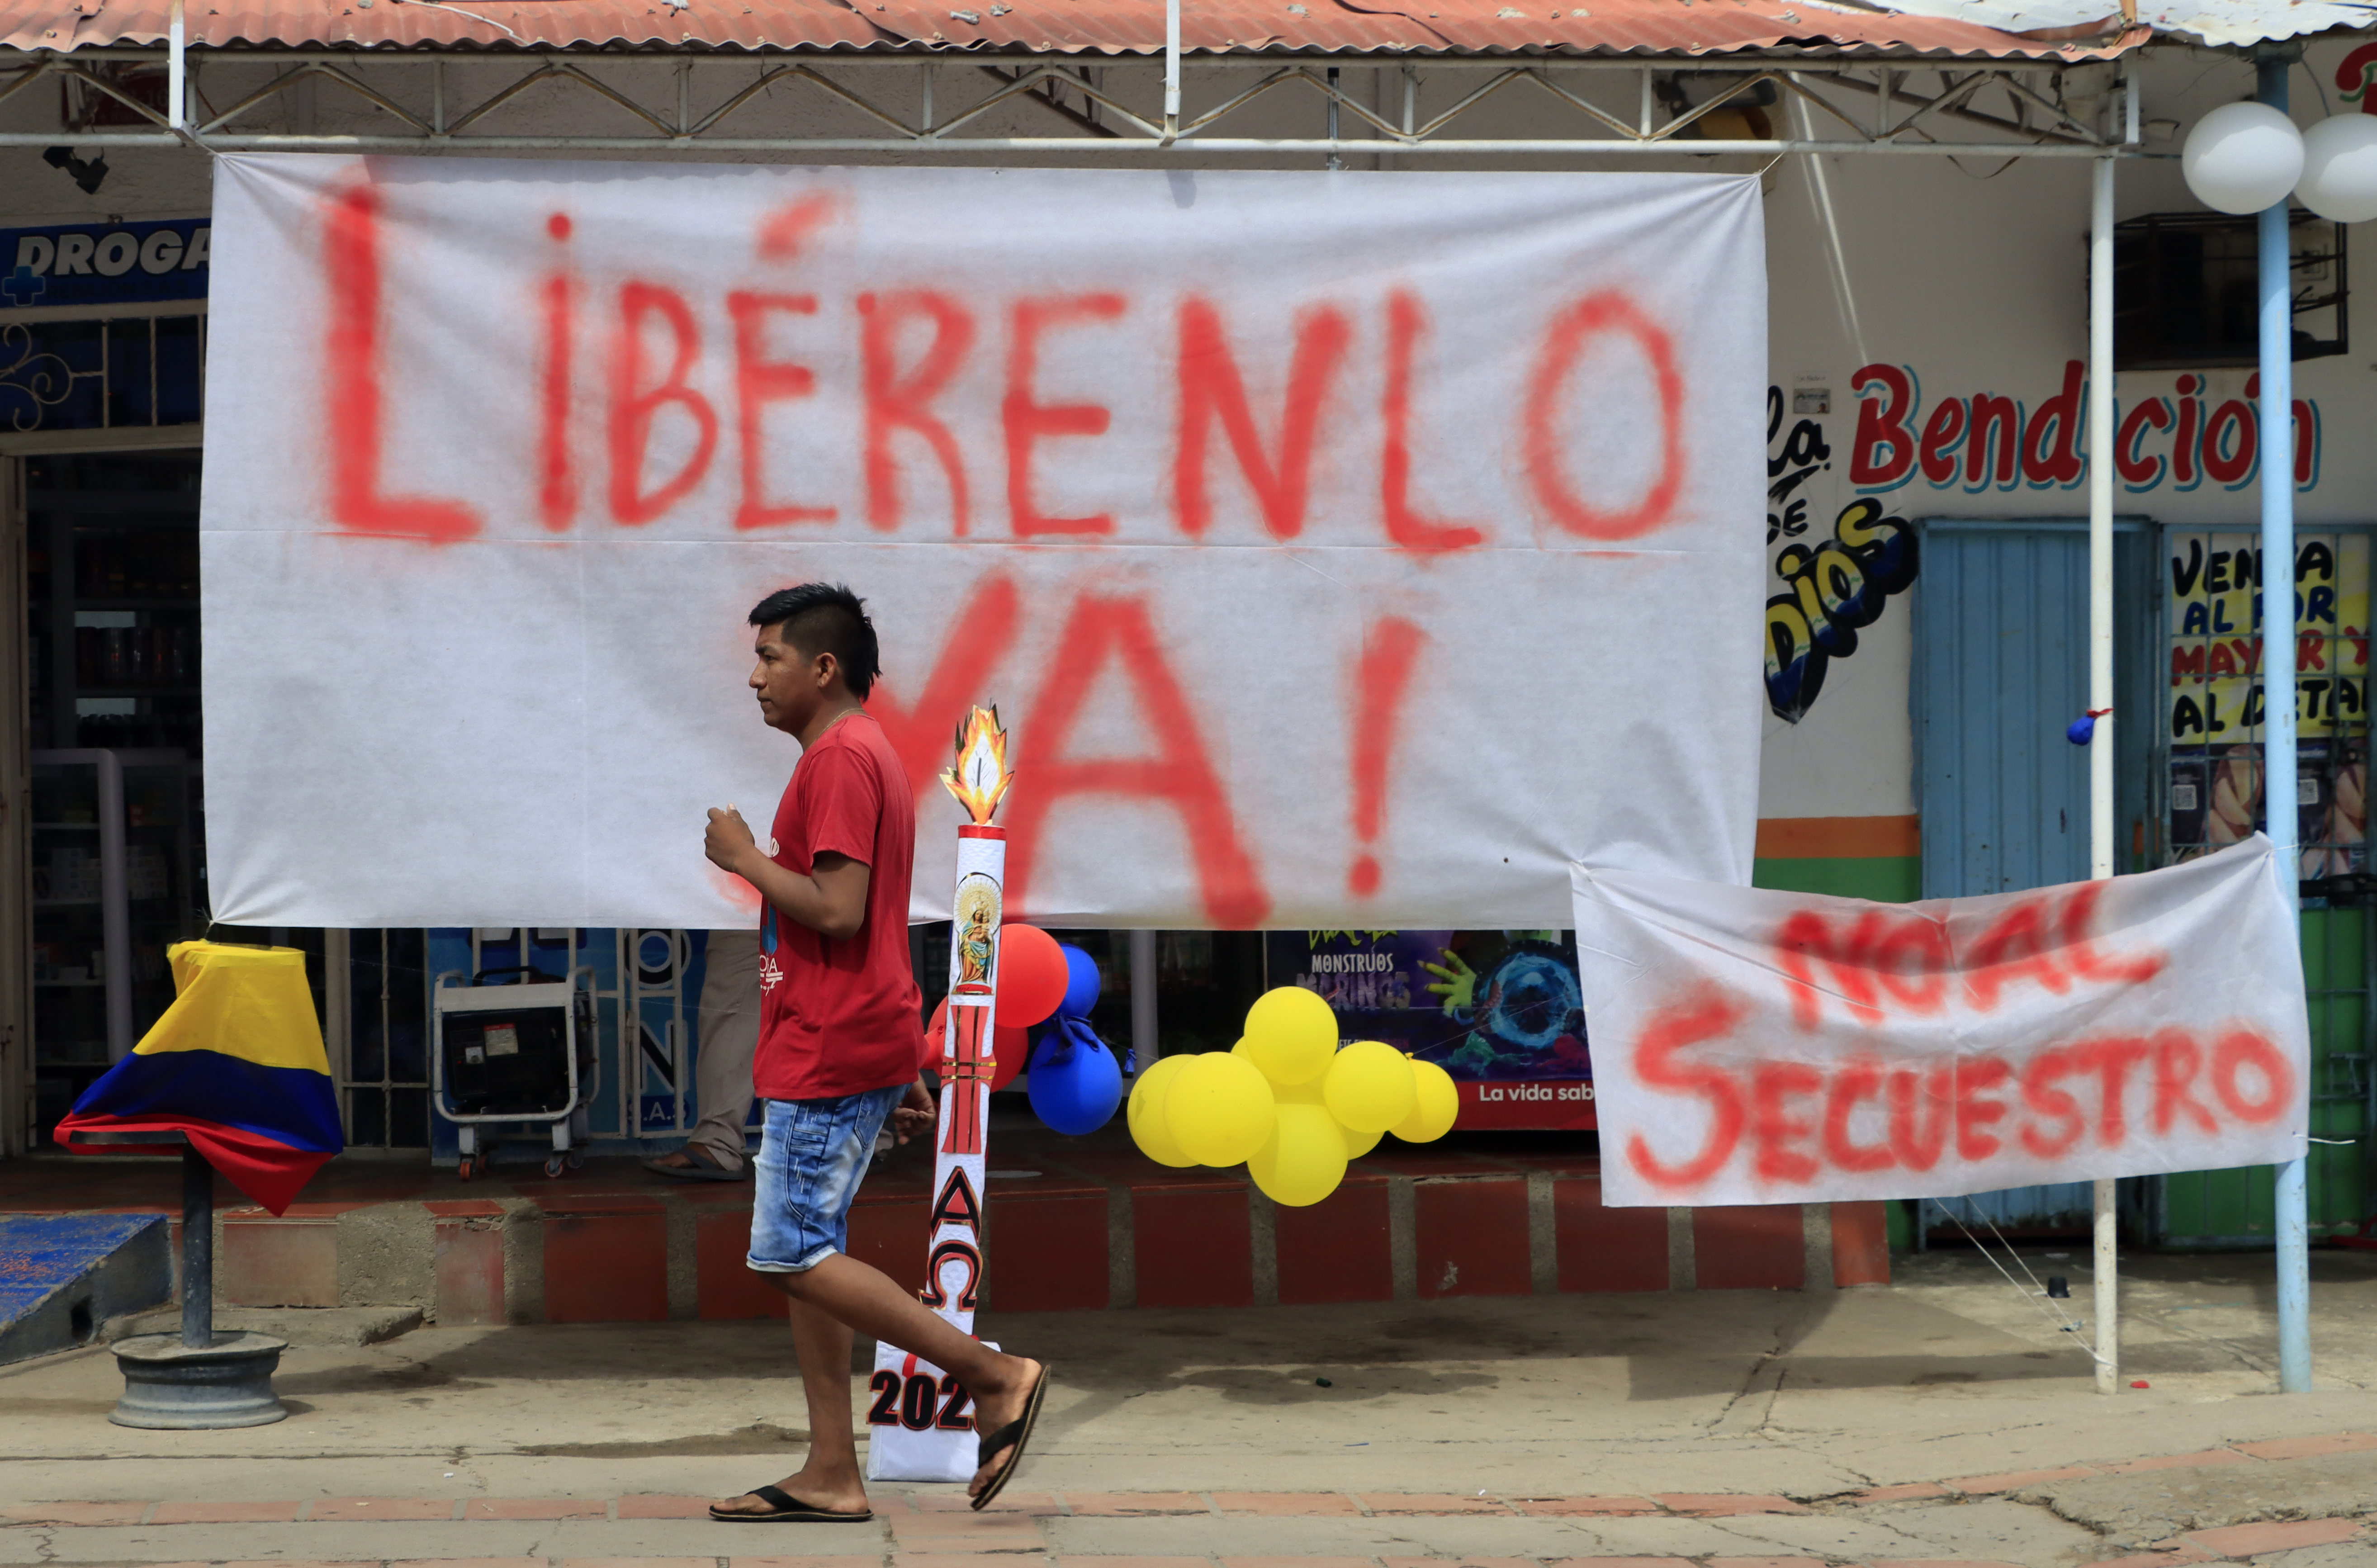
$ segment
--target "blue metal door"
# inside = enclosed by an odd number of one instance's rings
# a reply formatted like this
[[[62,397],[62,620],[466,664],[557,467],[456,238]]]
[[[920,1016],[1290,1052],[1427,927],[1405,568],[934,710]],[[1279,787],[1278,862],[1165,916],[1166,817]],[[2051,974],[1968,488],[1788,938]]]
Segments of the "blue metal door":
[[[2063,728],[2086,707],[2087,540],[2084,526],[1933,520],[1925,524],[1916,605],[1913,708],[1925,898],[1990,894],[2084,880],[2089,875],[2087,751],[2066,741]],[[1986,1239],[1989,1223],[2009,1233],[2085,1233],[2092,1206],[2091,1184],[2078,1182],[2018,1188],[1918,1204],[1917,1236],[1955,1232],[1958,1219]]]

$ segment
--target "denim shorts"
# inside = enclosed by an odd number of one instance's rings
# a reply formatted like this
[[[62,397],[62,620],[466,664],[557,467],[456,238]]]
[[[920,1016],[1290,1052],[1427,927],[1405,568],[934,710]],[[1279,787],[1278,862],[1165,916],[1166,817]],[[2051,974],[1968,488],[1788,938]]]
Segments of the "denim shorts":
[[[905,1084],[835,1098],[765,1101],[762,1143],[755,1162],[756,1182],[748,1267],[758,1272],[801,1273],[847,1247],[847,1218],[883,1124],[907,1091]]]

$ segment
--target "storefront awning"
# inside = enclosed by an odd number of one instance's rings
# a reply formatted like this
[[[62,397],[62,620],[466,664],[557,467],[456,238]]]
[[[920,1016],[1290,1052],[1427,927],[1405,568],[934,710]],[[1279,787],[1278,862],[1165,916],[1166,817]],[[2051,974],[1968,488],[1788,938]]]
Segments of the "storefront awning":
[[[720,50],[793,49],[883,54],[971,53],[1159,57],[1165,50],[1165,6],[1153,0],[185,0],[187,44],[209,49],[370,48]],[[2113,17],[2083,37],[2063,27],[2038,37],[1952,17],[1920,17],[1810,0],[1192,0],[1182,7],[1182,48],[1187,54],[1723,58],[1762,55],[2077,62],[2115,58],[2147,40],[2151,30]],[[27,51],[165,43],[173,9],[171,0],[31,0],[14,7],[0,46]]]

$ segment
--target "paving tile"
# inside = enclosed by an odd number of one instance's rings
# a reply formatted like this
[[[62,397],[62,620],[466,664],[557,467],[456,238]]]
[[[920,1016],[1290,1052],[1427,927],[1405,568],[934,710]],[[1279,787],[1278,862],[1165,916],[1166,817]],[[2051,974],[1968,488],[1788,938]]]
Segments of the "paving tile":
[[[2185,1539],[2215,1553],[2233,1557],[2249,1557],[2293,1549],[2347,1541],[2358,1533],[2365,1521],[2358,1518],[2331,1518],[2310,1520],[2259,1523],[2189,1533]]]
[[[1677,1557],[1591,1557],[1546,1560],[1546,1568],[1690,1568],[1690,1560]]]
[[[974,1498],[952,1489],[950,1492],[919,1492],[907,1501],[910,1514],[964,1514],[979,1519],[985,1514],[1062,1514],[1066,1507],[1053,1492],[999,1492],[998,1500],[979,1514],[974,1514]],[[878,1503],[878,1514],[884,1514],[882,1503]]]
[[[35,1523],[77,1526],[112,1526],[141,1524],[152,1504],[143,1501],[120,1502],[29,1502],[0,1506],[0,1520],[8,1523]]]
[[[1375,1568],[1374,1559],[1365,1557],[1344,1556],[1248,1556],[1223,1558],[1224,1568]]]
[[[1361,1511],[1353,1499],[1342,1493],[1320,1492],[1216,1492],[1208,1493],[1217,1510],[1224,1514],[1265,1516],[1357,1516]]]
[[[1868,1564],[1865,1568],[2020,1568],[2020,1566],[1997,1560],[1940,1559],[1893,1559],[1877,1560]]]
[[[2027,1487],[2082,1478],[2098,1473],[2091,1466],[2080,1466],[2062,1468],[2005,1473],[1965,1478],[1946,1481],[1945,1485],[1955,1490],[1973,1495],[2006,1492]]]
[[[997,1515],[986,1510],[983,1514],[894,1515],[889,1520],[894,1539],[903,1551],[949,1553],[1031,1551],[1041,1549],[1044,1538],[1036,1518],[1021,1514]]]
[[[1211,1568],[1211,1559],[1204,1556],[1169,1556],[1068,1555],[1057,1558],[1059,1568]]]
[[[2377,1433],[2343,1432],[2324,1435],[2290,1438],[2231,1444],[2238,1451],[2264,1460],[2283,1460],[2377,1449]]]
[[[218,1568],[357,1568],[357,1560],[325,1560],[273,1559],[269,1560],[233,1560],[220,1564]],[[162,1565],[144,1565],[143,1568],[162,1568]]]
[[[1704,1516],[1718,1516],[1756,1514],[1795,1514],[1808,1512],[1802,1505],[1778,1496],[1746,1494],[1655,1494],[1655,1501],[1672,1512]]]
[[[1359,1502],[1374,1514],[1507,1514],[1512,1512],[1511,1505],[1499,1499],[1484,1496],[1454,1494],[1360,1494]]]
[[[1535,1561],[1531,1558],[1463,1555],[1451,1557],[1387,1557],[1382,1560],[1385,1568],[1535,1568]]]
[[[546,1558],[539,1557],[497,1557],[494,1558],[454,1558],[414,1560],[394,1560],[388,1564],[388,1568],[548,1568]]]
[[[823,1555],[793,1557],[774,1556],[735,1556],[728,1559],[730,1568],[880,1568],[883,1561],[879,1553],[862,1555]],[[713,1559],[703,1559],[705,1565],[713,1562]]]
[[[1949,1488],[1931,1483],[1906,1483],[1870,1489],[1865,1491],[1850,1495],[1841,1501],[1852,1505],[1863,1505],[1941,1497],[1953,1495]]]
[[[943,1493],[923,1493],[914,1495],[912,1505],[915,1514],[957,1514],[976,1518],[1005,1514],[1059,1515],[1067,1512],[1066,1504],[1054,1494],[1006,1491],[978,1514],[972,1509],[970,1499],[961,1491]]]
[[[1658,1506],[1647,1499],[1637,1497],[1562,1497],[1521,1499],[1512,1500],[1512,1505],[1523,1514],[1535,1516],[1561,1517],[1655,1514]]]
[[[897,1515],[891,1519],[895,1528],[902,1534],[925,1538],[964,1533],[1034,1533],[1039,1528],[1032,1514],[1022,1510],[1001,1511],[997,1504],[976,1513],[961,1501],[956,1509],[938,1509]]]
[[[898,1568],[1028,1568],[1045,1560],[1044,1553],[1007,1550],[983,1553],[951,1552],[901,1553],[895,1560]]]
[[[1826,1562],[1824,1558],[1803,1555],[1761,1555],[1743,1557],[1714,1557],[1703,1560],[1704,1568],[1807,1568],[1808,1564]]]
[[[2153,1551],[2087,1564],[2084,1568],[2182,1568],[2187,1565],[2215,1561],[2213,1554],[2184,1546],[2174,1551]]]
[[[337,1498],[315,1500],[305,1514],[308,1521],[367,1522],[377,1520],[448,1520],[455,1518],[459,1501],[451,1498]]]
[[[161,1502],[149,1522],[153,1525],[266,1523],[293,1522],[300,1504],[293,1502]]]
[[[715,1568],[716,1559],[712,1557],[568,1558],[561,1560],[560,1568]]]
[[[477,1498],[466,1501],[464,1519],[550,1520],[607,1517],[608,1500]]]
[[[621,1520],[706,1518],[712,1498],[678,1496],[661,1494],[640,1494],[621,1497],[616,1500],[616,1517]]]
[[[2206,1466],[2252,1463],[2245,1454],[2225,1448],[2171,1455],[2151,1457],[2097,1466],[2106,1474],[2123,1474],[2170,1468]]]
[[[1156,1493],[1066,1493],[1063,1499],[1072,1514],[1079,1516],[1125,1516],[1207,1514],[1212,1510],[1200,1495],[1186,1492]]]

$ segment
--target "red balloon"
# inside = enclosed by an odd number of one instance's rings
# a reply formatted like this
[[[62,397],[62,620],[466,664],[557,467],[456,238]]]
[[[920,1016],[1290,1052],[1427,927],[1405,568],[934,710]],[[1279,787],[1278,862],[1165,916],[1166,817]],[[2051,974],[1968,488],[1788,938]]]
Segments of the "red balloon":
[[[1055,939],[1036,928],[1011,923],[1002,926],[996,1000],[997,1022],[999,1026],[1025,1028],[1040,1023],[1055,1013],[1064,999],[1071,974],[1062,950]]]
[[[994,1091],[1006,1088],[1023,1070],[1029,1051],[1028,1035],[1025,1029],[994,1024],[993,1049],[996,1064],[991,1086]],[[949,1003],[945,997],[937,1006],[926,1027],[919,1069],[938,1075],[942,1072],[947,1047],[945,1035]]]
[[[1028,1033],[1022,1027],[994,1026],[994,1047],[996,1065],[991,1087],[995,1091],[1006,1088],[1024,1070],[1030,1047]]]

